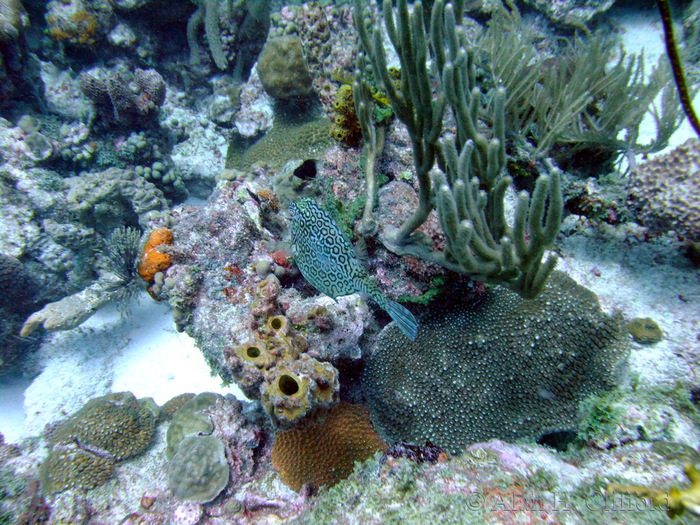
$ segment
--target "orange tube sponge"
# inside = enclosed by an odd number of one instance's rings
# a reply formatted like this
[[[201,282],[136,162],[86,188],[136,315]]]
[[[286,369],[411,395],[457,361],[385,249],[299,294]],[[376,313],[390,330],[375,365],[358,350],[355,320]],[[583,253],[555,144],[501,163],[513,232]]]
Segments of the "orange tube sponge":
[[[143,250],[137,269],[140,276],[147,282],[152,283],[156,273],[167,270],[172,263],[171,258],[169,254],[160,252],[158,249],[162,244],[171,245],[173,241],[172,231],[166,228],[157,228],[151,232]]]

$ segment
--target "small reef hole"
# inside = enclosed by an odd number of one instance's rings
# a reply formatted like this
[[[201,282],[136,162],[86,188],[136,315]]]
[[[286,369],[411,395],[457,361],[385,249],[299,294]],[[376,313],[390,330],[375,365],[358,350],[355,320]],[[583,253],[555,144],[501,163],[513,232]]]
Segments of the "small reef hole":
[[[281,392],[286,395],[291,396],[295,394],[299,391],[299,386],[298,382],[296,378],[288,374],[284,374],[279,378],[278,385]]]

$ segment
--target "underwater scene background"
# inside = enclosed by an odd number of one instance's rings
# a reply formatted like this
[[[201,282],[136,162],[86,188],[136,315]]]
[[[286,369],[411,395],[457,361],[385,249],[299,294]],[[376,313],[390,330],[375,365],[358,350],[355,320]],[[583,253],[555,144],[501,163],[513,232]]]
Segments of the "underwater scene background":
[[[694,108],[700,107],[700,0],[445,0],[364,2],[246,0],[0,0],[0,524],[162,524],[349,523],[696,523],[700,514],[700,126]]]

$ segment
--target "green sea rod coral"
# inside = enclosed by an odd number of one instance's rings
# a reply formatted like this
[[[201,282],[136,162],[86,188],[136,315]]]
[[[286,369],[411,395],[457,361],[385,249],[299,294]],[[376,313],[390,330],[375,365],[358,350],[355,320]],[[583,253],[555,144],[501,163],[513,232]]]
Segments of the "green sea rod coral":
[[[532,196],[525,192],[519,193],[514,223],[508,224],[505,213],[504,198],[513,180],[506,173],[505,90],[499,86],[484,93],[476,83],[475,51],[462,24],[463,3],[435,1],[428,25],[419,1],[410,10],[407,0],[399,0],[395,10],[390,0],[384,0],[382,11],[387,34],[401,64],[400,88],[396,86],[389,69],[381,31],[361,2],[355,0],[354,18],[362,46],[362,53],[371,64],[374,77],[380,79],[394,113],[406,127],[412,143],[414,166],[419,188],[417,209],[398,229],[385,228],[380,238],[386,247],[400,255],[413,255],[463,274],[474,275],[477,279],[506,284],[525,297],[533,297],[540,293],[556,262],[556,256],[549,254],[543,262],[545,252],[552,246],[560,227],[563,206],[558,171],[538,177]],[[445,249],[438,249],[417,231],[435,208],[446,239]],[[456,133],[442,137],[442,122],[448,105],[455,120]],[[436,80],[439,86],[437,91],[432,88]],[[441,72],[436,79],[433,70]],[[432,170],[436,163],[440,171]]]
[[[421,322],[421,329],[414,343],[405,339],[395,325],[390,325],[382,332],[362,378],[362,386],[370,408],[374,425],[389,443],[400,441],[421,445],[428,441],[454,453],[460,453],[468,444],[495,438],[511,441],[524,438],[535,439],[548,432],[574,429],[578,403],[591,394],[609,389],[614,385],[618,366],[626,355],[623,321],[619,315],[609,316],[601,311],[595,295],[561,272],[554,272],[541,295],[529,301],[501,286],[472,304],[437,308]]]

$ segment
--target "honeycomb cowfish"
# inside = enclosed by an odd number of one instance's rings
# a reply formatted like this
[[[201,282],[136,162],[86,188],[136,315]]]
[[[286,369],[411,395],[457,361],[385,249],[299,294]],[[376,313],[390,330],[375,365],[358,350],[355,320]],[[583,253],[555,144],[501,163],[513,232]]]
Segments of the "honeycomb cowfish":
[[[304,198],[290,205],[291,221],[292,251],[299,270],[308,282],[321,292],[335,300],[338,296],[342,296],[360,292],[369,296],[383,309],[387,312],[398,326],[409,339],[415,340],[418,328],[418,324],[412,313],[396,302],[389,300],[369,277],[357,256],[353,245],[332,217],[312,199]]]

